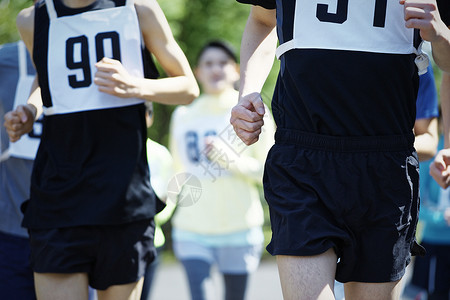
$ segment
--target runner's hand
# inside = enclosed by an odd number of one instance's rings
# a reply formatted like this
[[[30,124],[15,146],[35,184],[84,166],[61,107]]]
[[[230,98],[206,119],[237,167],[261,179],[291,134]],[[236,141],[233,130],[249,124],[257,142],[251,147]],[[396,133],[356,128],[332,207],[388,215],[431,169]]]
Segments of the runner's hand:
[[[430,165],[430,174],[441,187],[445,189],[450,185],[450,149],[444,149],[439,151],[434,160]]]
[[[438,9],[437,5],[436,0],[399,0],[400,4],[404,5],[405,19],[407,28],[413,28],[420,29],[420,33],[422,38],[427,41],[433,42],[439,39],[447,29],[446,25],[441,19]]]
[[[4,125],[8,134],[9,138],[11,142],[15,142],[20,139],[21,136],[28,133],[33,129],[33,125],[35,120],[35,116],[37,111],[35,107],[30,104],[25,105],[19,105],[16,109],[5,114],[4,119]]]
[[[231,112],[231,117],[230,121],[236,133],[239,137],[246,145],[250,145],[258,141],[262,128],[264,124],[263,118],[265,113],[264,105],[261,97],[259,93],[253,93],[248,95],[241,98],[236,106],[234,106]]]
[[[94,78],[94,83],[98,85],[99,91],[115,96],[123,98],[138,97],[139,89],[136,84],[135,84],[138,80],[129,74],[120,61],[105,57],[95,64],[97,71]]]

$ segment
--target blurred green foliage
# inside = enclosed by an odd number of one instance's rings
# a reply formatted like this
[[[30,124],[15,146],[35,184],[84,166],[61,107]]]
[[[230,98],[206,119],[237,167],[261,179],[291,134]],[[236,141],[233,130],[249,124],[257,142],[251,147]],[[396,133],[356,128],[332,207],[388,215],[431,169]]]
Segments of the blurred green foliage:
[[[0,0],[0,44],[2,44],[16,41],[20,38],[18,33],[16,29],[16,17],[19,11],[24,8],[31,6],[33,2],[32,0]]]

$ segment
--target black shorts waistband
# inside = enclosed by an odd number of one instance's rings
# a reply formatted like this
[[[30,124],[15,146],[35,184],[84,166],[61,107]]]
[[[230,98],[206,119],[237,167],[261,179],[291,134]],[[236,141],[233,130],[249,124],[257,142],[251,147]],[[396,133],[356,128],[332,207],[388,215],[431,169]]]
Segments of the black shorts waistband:
[[[397,135],[385,136],[366,136],[344,137],[323,135],[299,131],[295,130],[278,128],[275,134],[275,144],[291,144],[314,149],[323,150],[343,152],[369,152],[392,151],[410,151],[413,149],[414,139],[414,134]]]

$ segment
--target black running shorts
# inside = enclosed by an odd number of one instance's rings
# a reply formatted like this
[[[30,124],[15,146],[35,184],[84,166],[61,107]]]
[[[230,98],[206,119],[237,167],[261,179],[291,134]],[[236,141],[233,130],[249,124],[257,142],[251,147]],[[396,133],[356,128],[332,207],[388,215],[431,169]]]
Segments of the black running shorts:
[[[71,227],[67,228],[30,230],[31,252],[31,262],[34,272],[41,273],[88,273],[90,286],[96,289],[104,290],[113,285],[125,284],[138,281],[144,275],[147,264],[154,260],[156,253],[153,242],[155,225],[153,220],[146,220],[137,222],[119,225],[89,226]]]
[[[323,253],[333,247],[338,257],[336,280],[343,282],[389,282],[398,280],[402,277],[411,258],[411,252],[415,243],[415,230],[418,216],[419,198],[418,194],[419,166],[417,155],[413,147],[413,136],[339,138],[278,129],[276,135],[276,143],[270,151],[265,167],[264,182],[265,197],[269,205],[272,230],[272,238],[267,250],[273,255],[309,256]]]

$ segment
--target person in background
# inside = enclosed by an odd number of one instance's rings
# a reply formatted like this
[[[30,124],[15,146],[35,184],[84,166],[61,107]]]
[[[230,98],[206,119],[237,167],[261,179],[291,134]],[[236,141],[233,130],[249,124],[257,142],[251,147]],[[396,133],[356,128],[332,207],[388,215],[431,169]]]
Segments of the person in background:
[[[153,218],[157,211],[157,200],[151,187],[145,146],[147,138],[144,101],[150,101],[171,104],[188,104],[198,95],[199,89],[186,58],[173,36],[163,12],[155,0],[43,0],[19,13],[17,23],[20,34],[32,57],[37,73],[35,84],[27,105],[21,106],[5,115],[5,125],[10,139],[13,143],[30,130],[38,113],[40,99],[44,111],[43,133],[32,171],[30,198],[25,205],[23,224],[29,231],[31,244],[31,264],[34,274],[37,299],[88,299],[88,285],[96,289],[98,299],[139,299],[145,270],[155,255]],[[169,77],[155,79],[151,71],[155,68],[148,59],[153,55]]]
[[[439,142],[438,123],[439,111],[438,98],[433,68],[431,64],[429,64],[427,72],[419,77],[419,86],[416,104],[416,119],[414,125],[414,133],[415,137],[414,146],[417,152],[418,156],[420,162],[428,161],[436,155],[438,142]]]
[[[167,189],[170,179],[174,176],[172,155],[166,147],[148,138],[147,141],[147,156],[149,168],[151,175],[151,185],[159,199],[165,203],[164,209],[155,216],[155,232],[154,243],[157,253],[157,255],[152,263],[148,265],[145,273],[141,297],[141,300],[150,300],[151,296],[152,286],[154,282],[155,273],[160,263],[162,253],[164,249],[165,241],[165,237],[161,226],[167,222],[172,215],[175,208],[175,203],[172,201],[167,201]],[[146,102],[146,119],[147,129],[152,126],[154,119],[153,106],[151,102]]]
[[[213,41],[203,46],[197,58],[195,74],[202,90],[201,95],[190,105],[176,107],[171,119],[169,148],[172,154],[177,178],[182,185],[186,181],[176,199],[177,207],[171,221],[173,229],[172,237],[175,256],[183,265],[189,285],[192,300],[210,299],[211,287],[211,268],[215,265],[224,278],[224,300],[244,300],[249,276],[258,267],[264,239],[262,229],[264,218],[258,188],[261,183],[264,160],[270,147],[273,143],[274,125],[268,114],[264,118],[266,125],[265,131],[261,136],[261,143],[256,146],[248,147],[239,140],[229,124],[229,118],[231,109],[238,99],[238,93],[234,88],[239,79],[237,59],[231,47],[225,41]],[[186,191],[191,198],[187,199],[183,196]],[[195,193],[188,193],[192,187]]]
[[[425,257],[416,257],[411,281],[412,287],[417,287],[423,290],[423,293],[419,293],[416,299],[441,300],[450,300],[450,193],[449,189],[443,189],[430,175],[430,167],[433,163],[433,160],[428,160],[420,164],[421,183],[420,188],[421,201],[420,222],[422,226],[421,239],[421,243],[427,250]],[[447,73],[443,73],[441,88],[441,102],[449,101],[450,93],[450,75]],[[444,146],[444,139],[442,122],[440,122],[440,137],[438,149],[441,150]]]
[[[0,298],[7,299],[16,299],[31,300],[36,299],[34,288],[33,272],[29,263],[30,249],[27,230],[21,226],[23,215],[20,209],[23,202],[29,198],[31,171],[40,139],[41,123],[37,122],[31,133],[25,136],[18,143],[9,143],[8,135],[5,127],[1,126],[0,133],[1,144],[0,149]],[[14,109],[19,105],[26,104],[33,83],[35,71],[23,41],[12,43],[0,46],[0,121],[3,125],[5,113]]]

